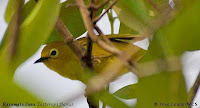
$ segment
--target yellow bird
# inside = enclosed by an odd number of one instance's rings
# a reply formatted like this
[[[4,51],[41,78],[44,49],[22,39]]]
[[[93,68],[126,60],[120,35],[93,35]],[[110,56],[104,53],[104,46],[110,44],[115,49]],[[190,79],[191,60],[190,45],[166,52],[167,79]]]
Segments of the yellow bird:
[[[42,57],[35,62],[36,63],[43,62],[49,69],[53,70],[62,76],[66,77],[73,80],[80,80],[82,75],[84,74],[84,70],[82,69],[81,64],[79,59],[69,47],[62,41],[55,41],[57,42],[52,42],[46,45],[42,51],[41,56]],[[92,54],[94,58],[94,67],[96,71],[97,69],[97,73],[101,71],[106,64],[112,62],[114,55],[102,49],[96,44],[94,42],[93,47]],[[131,35],[124,36],[124,35],[120,37],[120,35],[109,35],[108,37],[110,41],[111,41],[113,45],[121,50],[125,50],[126,46],[133,42],[136,37]],[[145,53],[146,51],[134,45],[131,47],[139,49],[138,53],[133,57],[134,62],[135,61],[138,61]],[[85,49],[87,46],[87,40],[85,37],[83,38],[78,39],[78,41]]]

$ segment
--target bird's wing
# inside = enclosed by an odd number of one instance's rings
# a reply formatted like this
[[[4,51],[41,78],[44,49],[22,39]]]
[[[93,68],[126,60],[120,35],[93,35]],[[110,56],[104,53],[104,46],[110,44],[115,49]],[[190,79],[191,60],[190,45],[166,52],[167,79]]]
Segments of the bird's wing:
[[[121,50],[126,50],[127,46],[131,44],[132,44],[129,48],[133,49],[137,52],[134,53],[136,54],[132,56],[132,60],[137,61],[143,57],[146,52],[147,51],[137,46],[133,45],[134,42],[140,40],[144,39],[145,38],[138,36],[134,35],[130,35],[126,34],[128,35],[106,35],[110,41],[111,41],[114,46]],[[92,52],[94,59],[94,65],[96,70],[98,70],[98,72],[101,72],[103,66],[104,68],[108,63],[112,63],[114,61],[115,57],[114,55],[106,51],[101,48],[95,43],[93,43],[93,48]],[[78,39],[78,40],[82,46],[86,49],[87,47],[87,38],[86,37]],[[128,70],[124,67],[122,71],[123,72],[128,72]]]
[[[109,38],[108,39],[112,42],[114,46],[121,50],[125,50],[126,46],[140,40],[144,39],[145,38],[140,36],[140,35],[124,34],[121,35],[119,34],[115,35],[107,35],[105,36]],[[93,47],[92,53],[94,58],[104,58],[111,57],[112,55],[112,54],[106,51],[101,48],[95,43],[94,42]],[[78,39],[78,41],[86,50],[87,44],[87,38],[85,37]],[[133,45],[133,48],[138,46]]]

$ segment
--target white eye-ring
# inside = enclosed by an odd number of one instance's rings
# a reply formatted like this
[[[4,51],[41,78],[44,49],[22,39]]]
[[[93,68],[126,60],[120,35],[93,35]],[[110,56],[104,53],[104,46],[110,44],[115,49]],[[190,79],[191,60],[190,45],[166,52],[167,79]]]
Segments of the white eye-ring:
[[[57,49],[54,48],[50,50],[50,55],[52,58],[56,58],[57,57],[59,53]]]

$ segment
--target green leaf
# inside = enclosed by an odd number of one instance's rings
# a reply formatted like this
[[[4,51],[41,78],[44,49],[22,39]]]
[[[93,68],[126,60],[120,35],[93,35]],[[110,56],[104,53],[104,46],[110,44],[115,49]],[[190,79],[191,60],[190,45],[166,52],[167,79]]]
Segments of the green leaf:
[[[81,35],[85,32],[86,32],[86,30],[83,22],[82,17],[79,11],[78,7],[74,6],[69,6],[72,5],[76,4],[75,0],[68,0],[64,2],[63,1],[60,14],[60,18],[61,18],[65,25],[76,39],[78,37]],[[59,32],[58,31],[54,29],[49,38],[47,42],[48,43],[55,41],[62,41],[63,39]]]
[[[75,2],[75,0],[67,0],[66,2],[62,3],[61,11],[60,16],[64,23],[68,28],[75,38],[79,36],[85,32],[86,30],[83,22],[82,17],[79,11],[78,7],[71,7],[66,5],[74,4]]]
[[[35,0],[30,0],[23,6],[20,19],[21,21],[21,23],[27,18],[32,11],[36,5],[37,3],[36,4]]]
[[[166,52],[167,54],[167,51],[170,51],[170,47],[169,46],[164,44],[163,41],[165,40],[164,37],[158,36],[154,36],[152,42],[150,42],[150,44],[146,54],[145,55],[140,61],[140,63],[143,62],[150,61],[154,60],[161,59],[165,58],[167,56]]]
[[[188,8],[184,8],[180,13],[171,23],[164,27],[159,30],[156,34],[156,36],[163,37],[163,38],[161,42],[162,43],[169,46],[173,52],[167,52],[171,55],[179,55],[186,51],[190,51],[199,50],[200,48],[199,41],[200,43],[200,36],[199,38],[200,32],[199,28],[200,22],[200,15],[198,10],[200,10],[200,1],[196,1],[194,4],[191,0],[190,4],[193,5]]]
[[[24,4],[24,0],[21,0],[23,1],[21,2],[22,1],[20,0],[9,0],[6,10],[5,15],[5,19],[7,23],[9,23],[16,10],[16,9],[19,5],[20,2],[22,3]]]
[[[18,65],[24,61],[29,57],[44,43],[45,43],[53,29],[57,20],[59,13],[60,7],[59,0],[54,0],[50,1],[46,0],[40,0],[28,16],[23,22],[20,26],[19,31],[19,38],[17,44],[16,55],[14,60],[10,63],[7,62],[7,57],[9,50],[8,46],[10,45],[9,40],[5,42],[6,45],[1,49],[1,53],[0,57],[1,61],[6,61],[0,63],[3,69],[1,70],[7,71],[7,69],[12,69],[12,72],[15,72],[14,71]],[[8,29],[7,32],[12,32],[12,30]],[[9,67],[13,66],[12,67],[12,68]],[[11,26],[13,25],[8,25]]]
[[[98,102],[99,102],[100,99],[104,104],[108,105],[113,108],[129,108],[129,106],[128,106],[124,103],[108,92],[109,91],[104,90],[102,91],[101,91],[92,95],[92,97],[93,101]]]
[[[60,0],[47,1],[49,0],[40,0],[34,9],[25,20],[20,27],[20,35],[19,46],[17,47],[21,48],[19,50],[19,58],[27,58],[33,54],[48,38],[50,34],[54,28],[56,22],[58,17],[60,8],[59,1]],[[27,53],[24,53],[25,52]]]
[[[159,59],[163,59],[169,56],[179,56],[186,51],[192,51],[200,49],[199,44],[200,38],[197,36],[200,35],[200,31],[198,29],[199,24],[200,26],[200,21],[197,19],[200,19],[200,15],[199,15],[197,10],[200,9],[200,3],[199,1],[194,3],[190,1],[190,5],[192,6],[187,7],[183,5],[180,6],[182,7],[181,9],[173,21],[171,21],[168,25],[164,26],[157,31],[154,36],[152,42],[151,42],[146,55],[144,56],[140,62],[142,62],[154,60]],[[185,2],[184,0],[183,3]]]
[[[136,95],[137,93],[137,103],[136,107],[139,108],[143,108],[168,107],[173,107],[171,104],[187,103],[187,93],[183,76],[181,72],[162,72],[162,73],[146,77],[142,78],[140,78],[138,83],[137,86]],[[171,106],[163,106],[161,105],[162,103],[167,104],[168,104]],[[188,106],[181,106],[181,108],[188,108]]]
[[[54,29],[48,39],[46,43],[47,43],[47,44],[52,42],[55,41],[63,41],[63,38],[59,32],[55,29]]]
[[[149,10],[149,15],[153,18],[157,17],[158,16],[166,10],[166,6],[171,6],[169,4],[169,0],[146,0],[144,1],[146,6]]]
[[[136,98],[136,93],[135,93],[137,86],[137,84],[131,84],[133,85],[129,85],[122,88],[117,91],[112,95],[114,95],[120,98],[125,99],[132,99]]]
[[[128,27],[122,22],[120,22],[120,25],[119,34],[128,34],[126,33],[131,34],[137,34],[137,32],[129,27]]]
[[[36,4],[35,0],[30,0],[22,7],[20,19],[20,23],[22,23],[26,18],[29,14],[29,12],[30,14],[33,8],[34,8]],[[4,43],[6,43],[6,41],[9,41],[8,36],[8,32],[10,27],[14,25],[12,25],[13,22],[11,21],[13,20],[9,21],[10,22],[4,35],[3,38],[0,43],[0,51],[2,47],[3,48]],[[11,1],[13,0],[9,0]]]
[[[10,37],[9,35],[12,31],[13,33],[12,28],[13,24],[15,20],[13,17],[10,22],[4,35],[2,41],[1,39],[0,52],[0,57],[1,61],[4,61],[0,63],[2,65],[0,66],[2,70],[1,69],[1,74],[3,74],[7,73],[8,70],[6,69],[11,69],[10,71],[14,72],[16,67],[18,66],[16,65],[20,65],[18,64],[20,63],[16,64],[14,62],[13,60],[12,62],[12,68],[9,68],[9,65],[11,65],[9,62],[8,64],[7,56],[9,52],[8,53],[8,48],[10,41]],[[27,17],[34,7],[36,3],[34,0],[28,0],[30,1],[26,3],[22,9],[21,13],[20,22],[23,22],[26,17],[27,19]]]
[[[86,32],[86,29],[82,19],[82,17],[79,11],[78,7],[74,6],[71,6],[76,4],[75,0],[68,0],[63,3],[62,4],[60,15],[60,17],[66,26],[75,38],[79,37],[81,35]],[[62,41],[63,39],[59,32],[58,31],[54,29],[52,33],[47,42],[48,43],[52,42],[53,41]],[[105,6],[102,7],[96,11],[96,15],[97,15],[101,14],[103,9],[104,9]],[[83,1],[87,4],[89,4],[89,0],[85,0]],[[99,0],[99,4],[101,4],[103,1],[104,0]]]
[[[150,17],[148,14],[148,10],[147,9],[145,6],[144,0],[128,0],[130,1],[125,0],[122,0],[118,1],[116,5],[115,4],[114,9],[118,16],[120,20],[121,21],[126,25],[136,31],[140,33],[141,33],[143,29],[149,22],[151,18]]]
[[[38,102],[36,101],[37,99],[28,93],[24,90],[20,88],[11,81],[13,80],[9,80],[11,79],[6,77],[1,76],[0,83],[1,88],[0,91],[0,99],[3,101],[9,103],[7,102],[20,103],[24,103],[29,101],[31,102],[35,101],[33,102]]]
[[[36,107],[38,102],[43,103],[45,103],[40,100],[39,100],[31,94],[26,91],[23,89],[19,87],[10,79],[13,79],[7,76],[0,76],[0,87],[1,85],[0,94],[0,103],[3,107],[3,108],[7,106],[3,106],[3,102],[5,105],[10,103],[15,104],[13,103],[20,104],[21,102],[21,106],[23,103],[23,106],[29,105],[26,103],[32,104],[30,103],[35,104]],[[48,107],[44,106],[42,106],[46,108]]]

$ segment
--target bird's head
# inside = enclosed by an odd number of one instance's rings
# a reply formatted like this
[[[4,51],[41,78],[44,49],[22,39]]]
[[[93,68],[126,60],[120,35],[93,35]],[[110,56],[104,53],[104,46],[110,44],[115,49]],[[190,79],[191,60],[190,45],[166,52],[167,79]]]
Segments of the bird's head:
[[[65,77],[67,77],[71,79],[78,79],[76,78],[80,77],[80,71],[81,71],[79,67],[81,67],[80,63],[78,58],[66,44],[62,41],[58,41],[56,42],[52,42],[46,45],[43,49],[41,54],[41,58],[40,58],[34,62],[37,63],[44,63],[49,69],[53,70],[61,75]]]
[[[40,57],[36,62],[35,60],[35,63],[39,63],[41,62],[46,63],[44,62],[49,62],[61,59],[64,59],[65,57],[64,53],[65,53],[67,49],[66,50],[67,46],[63,43],[65,42],[52,42],[48,44],[43,48],[41,55],[41,59]]]
[[[49,68],[56,71],[59,71],[61,67],[63,68],[68,62],[69,64],[68,60],[69,62],[72,58],[70,57],[74,57],[73,54],[73,53],[69,47],[62,41],[55,41],[57,42],[52,42],[46,45],[43,49],[41,53],[41,57],[37,60],[36,59],[35,63],[43,63]]]

